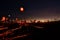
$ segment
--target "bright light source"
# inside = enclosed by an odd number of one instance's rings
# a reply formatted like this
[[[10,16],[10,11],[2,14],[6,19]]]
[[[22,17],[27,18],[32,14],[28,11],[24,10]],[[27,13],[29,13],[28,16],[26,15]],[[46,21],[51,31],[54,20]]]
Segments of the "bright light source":
[[[2,21],[5,21],[6,18],[4,17],[2,17]]]
[[[24,8],[22,7],[20,7],[20,11],[24,11]]]

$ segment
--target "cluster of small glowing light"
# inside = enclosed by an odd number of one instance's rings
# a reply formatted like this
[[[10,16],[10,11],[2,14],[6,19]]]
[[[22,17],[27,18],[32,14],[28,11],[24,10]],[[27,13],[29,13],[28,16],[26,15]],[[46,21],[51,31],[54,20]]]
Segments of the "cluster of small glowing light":
[[[46,18],[45,22],[49,22],[48,18],[47,20]]]
[[[26,20],[27,23],[31,23],[31,21],[30,20]]]
[[[23,13],[24,9],[23,7],[22,7],[20,7],[20,11],[22,11]]]
[[[41,20],[39,21],[44,23],[46,21],[43,20]]]
[[[39,22],[41,20],[36,20],[35,23]]]
[[[54,21],[51,19],[49,19],[49,22]]]

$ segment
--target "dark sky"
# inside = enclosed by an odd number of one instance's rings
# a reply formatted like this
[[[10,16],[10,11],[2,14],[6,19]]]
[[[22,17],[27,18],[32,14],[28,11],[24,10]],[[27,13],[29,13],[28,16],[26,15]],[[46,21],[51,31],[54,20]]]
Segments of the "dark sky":
[[[31,18],[29,17],[36,18],[48,18],[52,17],[50,18],[55,17],[60,17],[60,1],[54,0],[56,1],[50,0],[0,0],[0,16],[6,16],[10,14],[12,18],[16,17],[21,18]],[[23,6],[25,10],[23,13],[19,11],[21,10],[18,9],[22,6]]]

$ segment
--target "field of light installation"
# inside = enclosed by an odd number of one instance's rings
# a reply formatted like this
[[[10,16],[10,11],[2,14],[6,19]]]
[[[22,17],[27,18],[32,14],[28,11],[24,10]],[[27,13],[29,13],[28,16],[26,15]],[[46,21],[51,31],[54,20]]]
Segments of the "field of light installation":
[[[4,20],[4,16],[3,19],[0,21],[0,40],[35,40],[35,39],[42,39],[42,38],[45,38],[46,35],[46,39],[48,37],[49,38],[49,37],[51,38],[54,37],[54,35],[57,35],[57,37],[60,29],[60,28],[59,28],[60,26],[59,25],[60,25],[60,21],[50,21],[50,22],[49,21],[48,22],[44,22],[44,21],[37,21],[36,23],[35,21],[30,21],[30,22],[23,21],[21,20],[21,22],[19,23],[16,19],[15,21],[10,21],[11,22]],[[47,35],[49,35],[47,36]],[[49,33],[50,33],[50,34]],[[51,36],[51,37],[50,36]],[[56,37],[56,36],[55,37]]]
[[[59,39],[60,33],[60,1],[55,0],[57,1],[49,0],[0,0],[0,40],[38,40],[45,39],[43,40],[48,39],[48,40],[51,39],[49,40],[55,39]]]

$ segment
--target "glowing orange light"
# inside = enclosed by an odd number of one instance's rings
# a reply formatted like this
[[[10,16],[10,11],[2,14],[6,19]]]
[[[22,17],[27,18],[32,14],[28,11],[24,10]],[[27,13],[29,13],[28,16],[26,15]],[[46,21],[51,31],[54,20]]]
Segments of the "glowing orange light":
[[[5,21],[6,18],[4,17],[2,17],[2,21]]]
[[[21,6],[20,11],[24,11],[24,8],[22,7]]]

